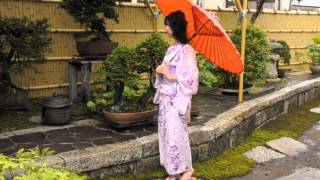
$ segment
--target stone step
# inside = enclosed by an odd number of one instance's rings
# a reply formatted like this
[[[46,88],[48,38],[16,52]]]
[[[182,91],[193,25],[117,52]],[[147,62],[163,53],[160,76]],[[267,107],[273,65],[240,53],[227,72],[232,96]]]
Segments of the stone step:
[[[283,137],[281,138],[267,142],[266,145],[271,148],[286,155],[291,156],[295,156],[299,153],[306,151],[308,148],[308,146],[298,141],[288,137]]]
[[[277,159],[285,157],[286,156],[282,154],[273,150],[267,148],[263,146],[259,146],[255,148],[243,154],[250,159],[252,159],[259,163],[267,162],[268,161],[273,159]]]

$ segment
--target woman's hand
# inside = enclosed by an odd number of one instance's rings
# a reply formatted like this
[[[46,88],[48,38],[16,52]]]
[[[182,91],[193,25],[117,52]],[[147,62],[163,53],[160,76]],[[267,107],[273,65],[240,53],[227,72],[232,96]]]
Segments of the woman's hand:
[[[169,67],[166,65],[159,65],[156,69],[156,71],[157,73],[165,75],[167,79],[172,80],[176,80],[176,76],[170,72]]]

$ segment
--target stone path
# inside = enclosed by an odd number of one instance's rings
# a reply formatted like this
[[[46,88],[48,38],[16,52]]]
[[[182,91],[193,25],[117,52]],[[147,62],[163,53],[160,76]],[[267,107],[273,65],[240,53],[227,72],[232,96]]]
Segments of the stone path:
[[[63,126],[43,126],[41,127],[5,133],[0,134],[0,153],[8,155],[13,155],[18,150],[22,148],[29,149],[37,147],[44,148],[49,147],[57,153],[65,152],[78,149],[116,143],[134,139],[143,136],[149,135],[157,132],[157,122],[155,117],[150,124],[142,126],[120,129],[113,128],[108,122],[102,122],[98,120],[89,120],[75,121],[74,124]],[[198,108],[201,112],[198,117],[193,117],[190,126],[204,123],[221,113],[237,105],[237,97],[227,97],[229,101],[220,100],[216,98],[217,96],[213,94],[207,94],[205,95],[199,95],[193,99],[193,105]],[[37,122],[38,118],[35,117],[30,120]]]
[[[253,153],[254,152],[260,153],[258,151],[254,151],[256,148],[246,153],[247,156],[253,158],[259,157],[258,161],[262,159],[267,159],[269,160],[258,164],[257,165],[252,172],[242,177],[230,178],[233,180],[320,180],[320,120],[316,125],[306,132],[297,141],[287,138],[281,138],[277,140],[268,143],[268,150],[275,151],[279,152],[285,156],[280,157],[280,156],[275,157],[274,155],[263,152],[258,155]],[[264,157],[260,157],[261,155]]]

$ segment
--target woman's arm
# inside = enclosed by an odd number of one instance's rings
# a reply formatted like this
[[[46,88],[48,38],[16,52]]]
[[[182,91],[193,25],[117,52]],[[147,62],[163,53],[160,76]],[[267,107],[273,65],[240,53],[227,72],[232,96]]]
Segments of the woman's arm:
[[[166,65],[159,65],[156,70],[157,73],[165,75],[167,79],[172,80],[170,81],[174,81],[177,80],[177,76],[175,74],[171,73],[168,66]]]

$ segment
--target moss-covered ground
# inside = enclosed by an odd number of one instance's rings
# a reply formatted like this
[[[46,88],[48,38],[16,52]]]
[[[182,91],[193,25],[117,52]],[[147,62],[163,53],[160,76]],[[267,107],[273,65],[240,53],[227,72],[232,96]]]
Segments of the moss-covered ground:
[[[316,100],[297,108],[290,113],[281,115],[274,120],[268,123],[260,129],[255,131],[242,143],[234,148],[224,151],[223,153],[212,159],[194,164],[195,176],[201,179],[210,179],[214,180],[225,179],[236,176],[240,176],[249,173],[255,165],[256,162],[245,157],[243,153],[259,145],[264,145],[268,141],[286,136],[288,137],[297,138],[303,134],[307,130],[320,120],[320,114],[311,113],[309,110],[320,105],[320,100]],[[114,177],[107,177],[106,180],[129,180],[127,179],[137,180],[160,179],[166,176],[166,172],[162,169],[157,172],[143,173],[132,176]]]

